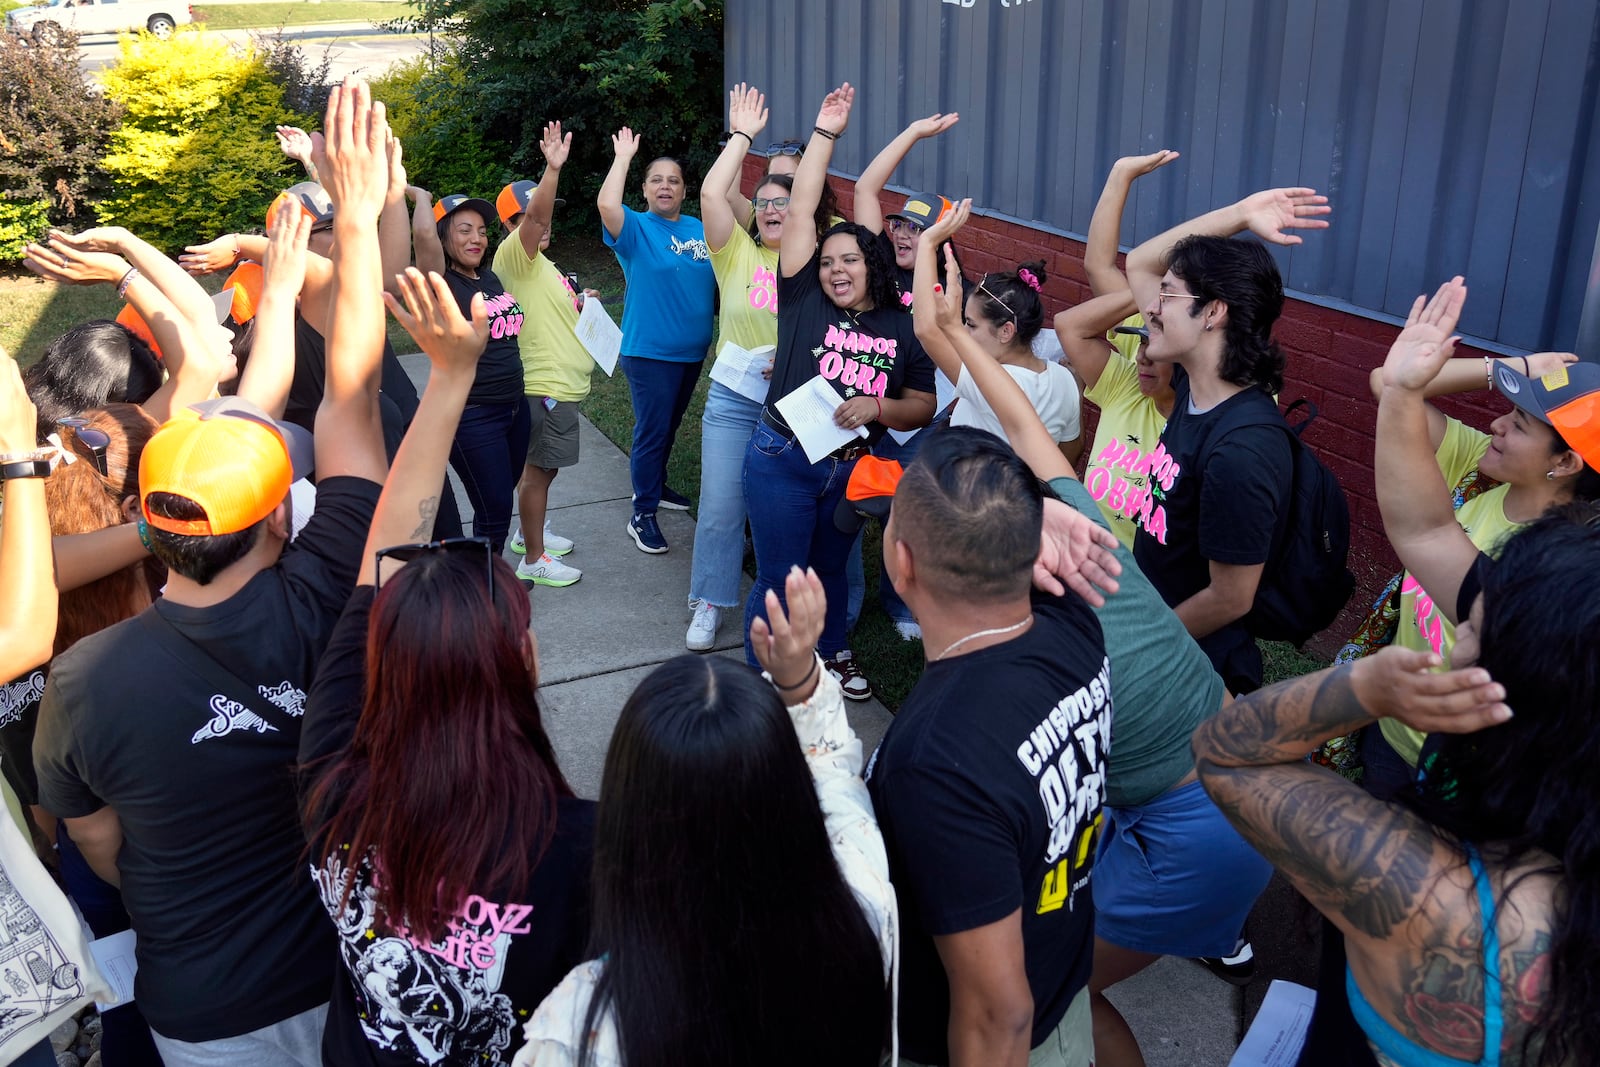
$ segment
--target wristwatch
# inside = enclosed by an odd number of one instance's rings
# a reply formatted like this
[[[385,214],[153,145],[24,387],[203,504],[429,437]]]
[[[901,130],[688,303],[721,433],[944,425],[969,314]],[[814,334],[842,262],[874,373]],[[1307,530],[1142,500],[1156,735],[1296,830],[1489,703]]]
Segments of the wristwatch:
[[[0,454],[0,482],[23,478],[44,478],[52,474],[54,451],[49,449],[38,449],[27,452]]]

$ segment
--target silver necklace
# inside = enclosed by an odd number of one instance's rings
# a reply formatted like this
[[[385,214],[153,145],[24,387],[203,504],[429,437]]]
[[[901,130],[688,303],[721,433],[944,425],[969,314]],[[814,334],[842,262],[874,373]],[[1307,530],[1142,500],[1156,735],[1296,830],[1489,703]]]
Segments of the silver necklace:
[[[933,658],[934,662],[940,661],[953,651],[968,642],[981,637],[1002,635],[1014,632],[1026,626],[1032,621],[1033,617],[1031,613],[1018,623],[1005,627],[986,629],[975,632],[961,638],[951,644]]]

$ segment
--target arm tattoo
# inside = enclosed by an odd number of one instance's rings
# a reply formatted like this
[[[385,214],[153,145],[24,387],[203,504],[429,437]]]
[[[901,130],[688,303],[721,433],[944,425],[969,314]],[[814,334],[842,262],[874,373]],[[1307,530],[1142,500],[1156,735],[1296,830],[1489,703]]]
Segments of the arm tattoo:
[[[431,539],[435,519],[439,509],[439,496],[435,495],[421,500],[418,505],[419,517],[419,523],[410,535],[412,539]]]
[[[1350,680],[1351,665],[1345,665],[1290,680],[1247,695],[1222,710],[1198,729],[1194,738],[1195,756],[1226,766],[1281,764],[1300,760],[1325,739],[1357,729],[1374,718],[1358,701]]]

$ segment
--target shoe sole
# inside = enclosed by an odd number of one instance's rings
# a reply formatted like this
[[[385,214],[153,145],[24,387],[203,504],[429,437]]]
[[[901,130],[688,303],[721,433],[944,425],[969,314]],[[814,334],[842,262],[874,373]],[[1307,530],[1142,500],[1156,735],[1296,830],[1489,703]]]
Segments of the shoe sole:
[[[664,545],[657,547],[647,546],[630,522],[625,528],[628,534],[634,542],[639,550],[648,554],[665,554],[670,546]]]
[[[716,636],[714,633],[703,642],[697,642],[686,639],[686,646],[687,650],[695,652],[706,652],[710,651],[714,648],[716,640]]]
[[[540,576],[536,577],[517,574],[518,580],[531,585],[540,585],[549,587],[562,588],[570,586],[581,580],[581,575],[577,578],[566,580],[558,580]]]
[[[570,546],[564,549],[559,550],[551,549],[546,545],[546,553],[556,558],[562,557],[571,553],[574,546]],[[525,542],[520,546],[514,541],[509,544],[510,549],[515,555],[524,556],[528,553]]]

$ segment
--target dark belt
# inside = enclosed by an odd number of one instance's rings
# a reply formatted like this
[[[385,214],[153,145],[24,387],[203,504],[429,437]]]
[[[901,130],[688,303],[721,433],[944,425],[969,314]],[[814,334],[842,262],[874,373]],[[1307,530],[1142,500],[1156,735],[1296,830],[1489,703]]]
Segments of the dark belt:
[[[864,442],[843,445],[824,457],[842,462],[854,461],[869,452],[871,446]],[[795,436],[792,430],[774,413],[768,408],[764,407],[761,412],[760,421],[773,431],[787,440],[793,441]]]

